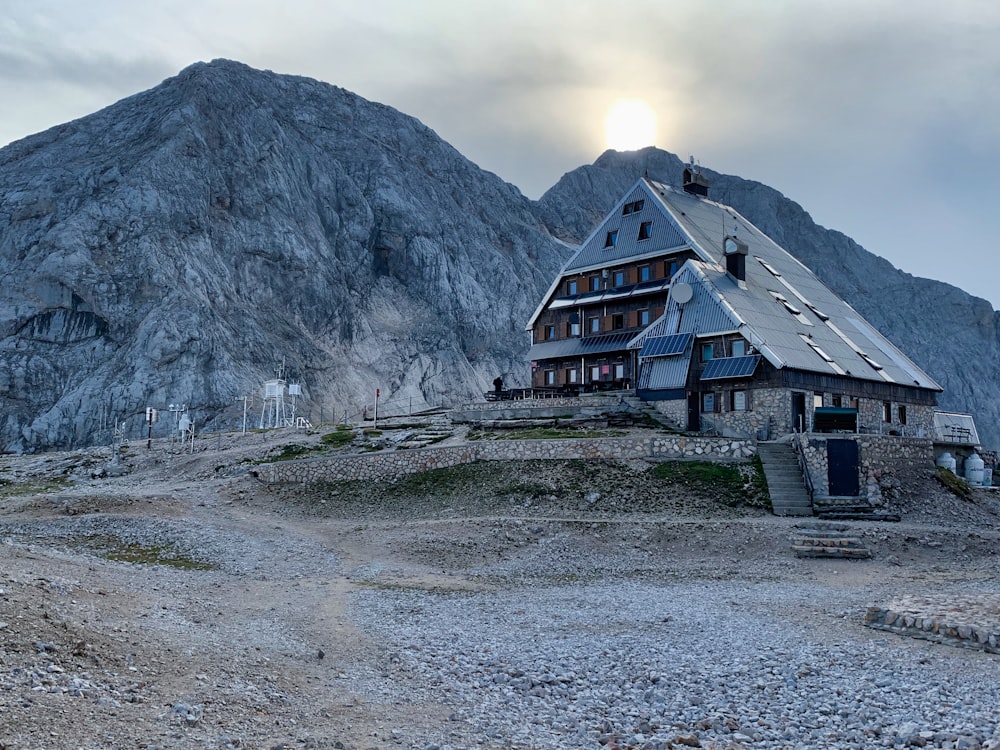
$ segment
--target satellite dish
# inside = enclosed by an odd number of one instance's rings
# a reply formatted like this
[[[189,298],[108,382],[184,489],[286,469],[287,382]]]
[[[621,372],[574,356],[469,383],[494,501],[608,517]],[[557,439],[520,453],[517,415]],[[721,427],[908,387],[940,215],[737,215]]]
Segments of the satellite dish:
[[[690,284],[683,282],[679,282],[672,285],[670,291],[670,297],[680,305],[682,305],[690,301],[693,296],[693,289]]]

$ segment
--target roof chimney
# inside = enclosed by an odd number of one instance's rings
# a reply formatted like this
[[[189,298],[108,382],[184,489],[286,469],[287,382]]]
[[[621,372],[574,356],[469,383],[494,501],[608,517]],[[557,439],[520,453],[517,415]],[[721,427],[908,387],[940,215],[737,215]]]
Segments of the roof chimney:
[[[708,197],[709,180],[698,170],[693,156],[691,156],[689,162],[683,172],[683,190],[690,194],[704,197]]]
[[[724,250],[726,261],[726,270],[731,275],[739,282],[746,282],[746,258],[748,254],[748,246],[732,236],[727,236],[724,241]]]

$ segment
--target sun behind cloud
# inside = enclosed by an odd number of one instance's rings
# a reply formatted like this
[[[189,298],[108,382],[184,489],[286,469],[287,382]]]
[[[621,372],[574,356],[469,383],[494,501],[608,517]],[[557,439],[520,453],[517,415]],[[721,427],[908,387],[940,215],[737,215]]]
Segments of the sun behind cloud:
[[[656,132],[656,114],[646,102],[640,99],[623,99],[615,102],[609,110],[605,118],[605,140],[607,148],[622,151],[637,150],[654,144]]]

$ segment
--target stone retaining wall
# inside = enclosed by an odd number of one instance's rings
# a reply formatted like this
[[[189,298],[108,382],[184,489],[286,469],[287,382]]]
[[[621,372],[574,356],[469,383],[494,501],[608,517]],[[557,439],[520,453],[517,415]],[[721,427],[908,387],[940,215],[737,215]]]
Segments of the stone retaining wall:
[[[894,483],[896,475],[931,471],[935,465],[932,441],[928,438],[902,437],[884,435],[852,434],[801,433],[794,436],[800,452],[805,458],[814,487],[814,498],[829,497],[827,440],[853,440],[859,444],[859,482],[861,496],[874,506],[882,503],[882,487]]]
[[[982,650],[1000,655],[1000,597],[993,595],[957,595],[944,598],[911,598],[893,601],[886,607],[870,607],[866,613],[865,624],[870,627],[895,633],[955,646]]]
[[[577,439],[477,441],[451,446],[439,446],[403,451],[390,451],[359,455],[277,462],[258,466],[252,474],[265,483],[301,483],[350,480],[393,481],[404,475],[478,461],[498,461],[552,459],[694,459],[722,461],[746,460],[756,453],[753,441],[718,438],[703,438],[667,435],[652,435],[633,438],[595,438]]]
[[[496,401],[463,405],[449,411],[448,416],[452,422],[465,423],[501,419],[520,419],[553,418],[584,416],[595,416],[600,414],[631,409],[624,401],[617,396],[568,397]]]

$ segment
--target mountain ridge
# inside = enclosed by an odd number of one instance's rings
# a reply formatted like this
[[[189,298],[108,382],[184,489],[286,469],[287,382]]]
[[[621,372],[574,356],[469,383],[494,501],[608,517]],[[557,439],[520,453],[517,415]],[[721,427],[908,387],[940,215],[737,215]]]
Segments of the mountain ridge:
[[[330,84],[221,60],[191,65],[170,79],[92,114],[0,148],[0,274],[6,291],[0,306],[0,449],[22,451],[108,441],[112,423],[138,432],[145,407],[184,402],[199,407],[196,424],[213,429],[240,424],[239,396],[257,390],[281,360],[303,385],[309,414],[326,419],[362,410],[379,386],[394,408],[418,409],[477,398],[498,373],[511,384],[527,383],[525,323],[570,252],[564,242],[584,237],[642,173],[679,185],[680,159],[664,151],[610,152],[567,174],[537,201],[471,162],[416,119]],[[997,315],[954,287],[904,274],[839,233],[816,226],[801,207],[765,185],[707,171],[712,179],[711,197],[728,202],[807,265],[946,386],[945,407],[972,411],[998,379],[984,367],[942,369],[935,364],[956,359],[959,343],[997,353]],[[948,303],[936,325],[916,324],[902,306],[917,288]],[[996,441],[997,409],[986,403],[984,438]],[[873,294],[872,274],[891,281],[887,294]]]

